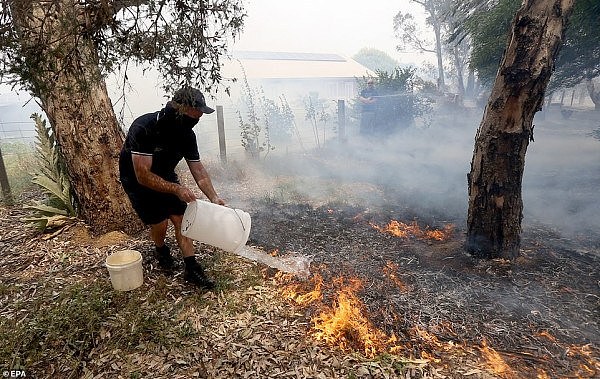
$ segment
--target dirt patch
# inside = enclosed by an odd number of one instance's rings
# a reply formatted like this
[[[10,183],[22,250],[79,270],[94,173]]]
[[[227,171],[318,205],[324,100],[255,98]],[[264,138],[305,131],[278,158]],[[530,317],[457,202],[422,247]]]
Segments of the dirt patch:
[[[124,243],[130,239],[128,235],[122,232],[117,231],[113,231],[102,235],[92,242],[94,246],[100,248],[112,246]]]

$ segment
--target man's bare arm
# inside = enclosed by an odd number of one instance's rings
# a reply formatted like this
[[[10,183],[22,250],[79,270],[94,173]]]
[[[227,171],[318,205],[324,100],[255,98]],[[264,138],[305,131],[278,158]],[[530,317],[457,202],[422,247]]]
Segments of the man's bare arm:
[[[217,194],[214,188],[211,180],[208,173],[203,165],[200,161],[187,161],[188,166],[197,184],[200,189],[207,197],[211,202],[216,204],[225,205],[225,202]]]
[[[148,155],[132,154],[132,158],[135,174],[137,179],[140,184],[153,190],[159,192],[174,194],[183,201],[188,202],[196,201],[196,197],[191,190],[179,184],[170,182],[151,172],[152,162],[152,156]]]

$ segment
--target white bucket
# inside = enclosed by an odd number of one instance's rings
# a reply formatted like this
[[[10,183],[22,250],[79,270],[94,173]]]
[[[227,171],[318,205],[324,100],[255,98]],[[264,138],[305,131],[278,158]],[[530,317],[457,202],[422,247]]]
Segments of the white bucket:
[[[188,204],[184,214],[181,229],[183,235],[187,237],[232,253],[236,253],[244,247],[248,239],[251,226],[251,218],[248,213],[238,209],[235,209],[201,200],[197,200]]]
[[[111,282],[115,290],[122,291],[127,291],[135,289],[141,286],[143,283],[142,256],[138,251],[132,250],[124,250],[114,252],[107,257],[105,264],[109,271]]]

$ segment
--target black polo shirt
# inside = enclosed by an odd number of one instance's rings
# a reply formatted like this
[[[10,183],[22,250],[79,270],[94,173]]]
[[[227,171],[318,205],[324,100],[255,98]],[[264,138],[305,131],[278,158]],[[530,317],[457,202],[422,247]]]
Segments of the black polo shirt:
[[[180,115],[172,108],[168,106],[160,111],[143,115],[134,120],[129,130],[120,154],[119,167],[121,180],[124,186],[129,187],[139,185],[136,178],[132,160],[132,154],[147,155],[153,157],[151,171],[166,180],[177,183],[178,179],[174,169],[183,157],[188,161],[200,161],[196,138],[193,128],[197,121],[186,116]]]

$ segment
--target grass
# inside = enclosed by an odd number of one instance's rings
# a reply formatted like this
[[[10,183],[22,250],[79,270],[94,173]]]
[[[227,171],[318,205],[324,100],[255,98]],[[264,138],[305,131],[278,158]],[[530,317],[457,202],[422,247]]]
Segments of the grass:
[[[166,290],[161,290],[160,284],[153,288],[143,297],[139,290],[127,292],[116,292],[105,282],[94,282],[89,284],[74,284],[61,289],[46,287],[42,290],[40,285],[34,302],[26,299],[12,303],[13,312],[20,316],[11,319],[3,318],[0,322],[0,340],[4,341],[0,349],[0,361],[12,368],[23,366],[35,371],[37,367],[50,367],[54,364],[62,368],[67,368],[74,373],[81,372],[82,362],[88,359],[93,349],[101,343],[106,350],[106,345],[125,350],[137,348],[141,346],[172,348],[181,338],[190,339],[196,336],[197,332],[188,321],[177,320],[177,316],[183,307],[183,303],[174,303],[168,298]]]
[[[24,142],[1,142],[0,147],[4,162],[13,198],[18,199],[23,192],[32,186],[31,180],[33,176],[32,173],[36,168],[36,162],[34,149],[32,145]]]

